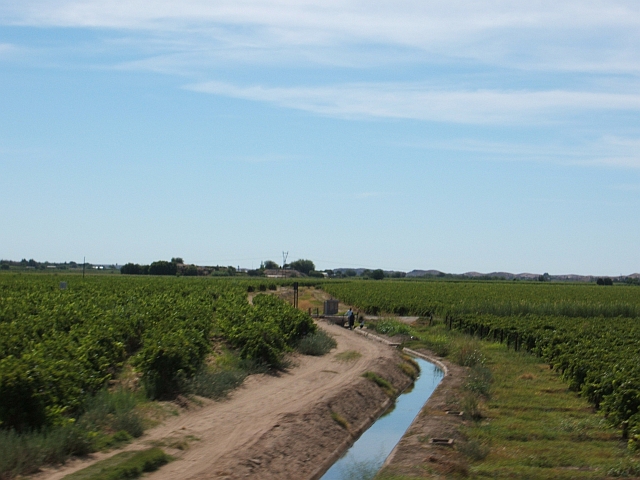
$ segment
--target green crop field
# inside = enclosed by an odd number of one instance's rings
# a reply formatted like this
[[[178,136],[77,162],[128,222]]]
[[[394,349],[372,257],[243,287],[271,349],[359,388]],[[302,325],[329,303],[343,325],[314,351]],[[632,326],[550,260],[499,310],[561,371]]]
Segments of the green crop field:
[[[504,342],[516,349],[527,350],[539,356],[560,372],[573,390],[580,392],[631,440],[630,445],[637,449],[640,441],[640,288],[629,286],[604,287],[595,285],[519,283],[513,282],[360,282],[327,283],[324,288],[330,293],[344,301],[372,314],[383,312],[403,315],[436,316],[442,319],[449,328],[462,330],[470,334]]]
[[[247,289],[266,290],[266,283],[224,281],[216,279],[107,276],[92,277],[39,275],[0,275],[0,428],[21,431],[59,424],[78,413],[89,396],[95,394],[117,375],[126,363],[139,370],[150,397],[161,397],[179,390],[180,385],[197,373],[216,338],[236,348],[243,358],[273,364],[300,338],[316,329],[309,317],[274,297],[256,297],[253,307],[247,301]],[[62,281],[67,283],[67,289],[59,288]]]

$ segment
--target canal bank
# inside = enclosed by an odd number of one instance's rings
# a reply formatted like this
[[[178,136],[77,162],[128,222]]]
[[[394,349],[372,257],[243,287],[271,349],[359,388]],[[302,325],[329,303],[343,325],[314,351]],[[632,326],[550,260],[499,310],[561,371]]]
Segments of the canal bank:
[[[322,480],[342,480],[348,478],[371,478],[382,466],[386,459],[393,450],[438,385],[444,375],[444,371],[436,365],[421,358],[415,357],[420,369],[420,374],[415,383],[399,396],[391,407],[366,430],[340,459],[322,476]]]

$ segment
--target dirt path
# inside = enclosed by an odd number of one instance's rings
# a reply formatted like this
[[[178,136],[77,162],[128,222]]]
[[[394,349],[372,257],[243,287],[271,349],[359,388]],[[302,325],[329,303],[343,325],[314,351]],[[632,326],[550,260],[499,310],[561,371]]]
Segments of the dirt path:
[[[360,374],[376,365],[389,364],[396,354],[394,350],[383,344],[371,341],[339,326],[321,323],[320,326],[334,336],[339,346],[323,358],[297,355],[293,358],[294,366],[286,372],[275,375],[255,375],[248,377],[242,386],[231,394],[228,399],[218,402],[206,401],[201,407],[194,407],[150,430],[136,442],[127,446],[126,450],[142,449],[152,445],[164,445],[167,452],[175,456],[177,460],[146,477],[152,480],[222,478],[234,477],[234,462],[243,457],[243,452],[252,452],[251,446],[260,438],[262,442],[269,438],[268,432],[277,430],[281,423],[285,424],[288,418],[303,415],[317,404],[330,403],[337,393],[363,380]],[[97,454],[88,459],[71,461],[63,467],[42,472],[33,478],[39,480],[56,480],[115,453]],[[360,357],[347,361],[340,361],[335,355],[350,350],[359,352]],[[304,443],[301,438],[300,448],[314,449],[313,441]],[[185,449],[170,448],[174,445]]]

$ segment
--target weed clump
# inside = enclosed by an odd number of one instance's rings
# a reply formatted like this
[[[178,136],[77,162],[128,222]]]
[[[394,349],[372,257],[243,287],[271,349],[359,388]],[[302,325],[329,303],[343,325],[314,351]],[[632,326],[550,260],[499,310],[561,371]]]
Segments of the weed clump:
[[[420,372],[420,367],[418,363],[411,357],[408,355],[402,354],[403,362],[399,364],[399,368],[410,378],[413,380],[416,380]]]
[[[345,430],[349,430],[350,426],[348,421],[340,414],[336,412],[332,411],[331,414],[331,418],[339,425]]]
[[[366,371],[362,376],[372,381],[378,385],[389,397],[395,397],[398,391],[386,380],[375,373],[371,371]]]
[[[386,319],[373,323],[372,323],[374,330],[378,333],[392,337],[396,335],[409,335],[411,331],[409,326],[395,319]]]
[[[359,352],[354,350],[348,350],[343,352],[342,352],[335,355],[335,359],[339,361],[352,361],[357,359],[361,357],[363,355]]]
[[[485,459],[488,455],[490,451],[490,447],[481,443],[474,439],[472,439],[467,442],[459,444],[457,448],[464,455],[470,459],[474,461],[480,461]]]
[[[477,365],[485,366],[486,358],[482,352],[481,348],[477,341],[473,340],[466,340],[461,342],[455,352],[455,362],[462,366],[473,367]]]
[[[465,389],[472,393],[486,397],[488,397],[490,393],[491,384],[493,380],[493,376],[490,369],[477,363],[470,371],[467,381],[464,386]]]
[[[297,346],[297,350],[302,354],[316,356],[320,356],[324,355],[337,346],[337,344],[333,337],[322,330],[317,330],[316,332],[307,335],[301,339]]]
[[[171,460],[171,457],[164,453],[160,448],[155,447],[150,449],[136,452],[123,452],[70,475],[64,478],[71,480],[120,480],[137,478],[145,473],[154,471]]]
[[[249,372],[238,369],[234,369],[215,371],[211,371],[208,369],[201,369],[190,381],[186,389],[190,393],[212,399],[216,399],[224,397],[232,390],[241,385]]]

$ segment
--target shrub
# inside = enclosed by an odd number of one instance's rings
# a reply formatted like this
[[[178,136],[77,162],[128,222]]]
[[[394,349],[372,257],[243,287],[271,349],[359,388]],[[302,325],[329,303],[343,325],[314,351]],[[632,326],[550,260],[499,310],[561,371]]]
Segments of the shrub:
[[[489,396],[491,384],[493,380],[492,372],[488,368],[483,366],[480,364],[476,364],[471,370],[466,383],[464,386],[466,390],[479,395]]]
[[[484,354],[483,354],[477,341],[473,340],[465,340],[457,348],[455,356],[455,361],[462,366],[474,367],[476,365],[484,365],[486,361]]]
[[[375,331],[384,335],[393,336],[401,334],[408,335],[410,334],[410,330],[409,326],[395,319],[384,319],[386,320],[381,320],[375,323],[374,326]]]
[[[72,455],[83,455],[92,452],[92,444],[87,431],[71,423],[64,426],[50,428],[46,430],[18,433],[13,430],[0,430],[0,478],[12,478],[19,475],[25,475],[35,472],[44,463],[63,463]]]
[[[283,300],[271,295],[257,295],[253,300],[253,306],[249,305],[244,296],[228,295],[220,300],[218,308],[218,324],[222,333],[232,346],[239,349],[241,358],[259,361],[266,364],[275,366],[279,365],[285,352],[290,351],[297,342],[306,335],[316,331],[316,326],[308,315],[294,308]]]
[[[84,427],[91,429],[100,428],[104,430],[117,432],[122,431],[126,432],[133,437],[138,437],[142,435],[143,431],[143,426],[142,419],[135,409],[140,401],[140,396],[132,392],[122,389],[110,392],[106,390],[100,391],[97,395],[87,401],[84,414],[80,418],[79,423]]]
[[[337,346],[336,342],[332,337],[322,330],[317,330],[316,332],[305,336],[300,340],[297,349],[301,354],[319,356],[324,355]]]
[[[460,403],[460,407],[463,412],[463,416],[465,419],[469,419],[477,421],[483,418],[481,411],[479,402],[478,397],[474,394],[469,394],[464,397]]]
[[[215,371],[211,371],[204,369],[195,375],[189,384],[188,390],[189,392],[203,397],[215,399],[226,396],[230,391],[241,385],[247,375],[247,372],[239,369],[235,369]]]

